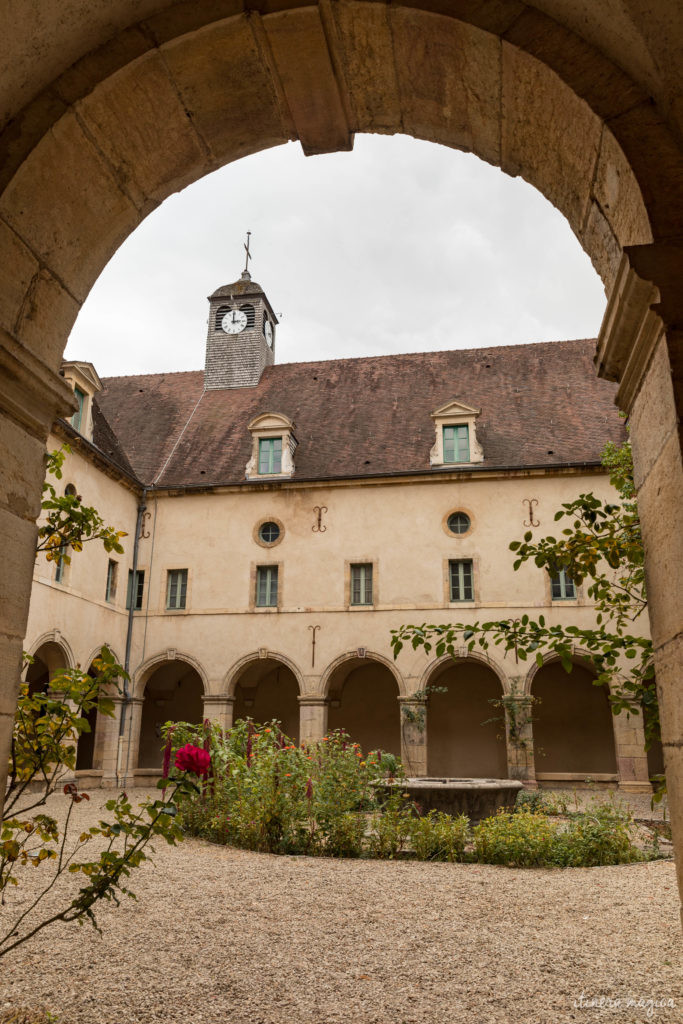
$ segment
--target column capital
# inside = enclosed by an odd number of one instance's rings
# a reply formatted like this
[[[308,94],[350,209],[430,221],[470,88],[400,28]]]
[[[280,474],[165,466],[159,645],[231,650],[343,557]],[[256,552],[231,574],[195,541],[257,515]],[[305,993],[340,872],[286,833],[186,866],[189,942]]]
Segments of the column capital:
[[[236,699],[235,696],[215,694],[210,694],[206,695],[202,695],[202,702],[204,707],[211,705],[220,705],[225,706],[230,705],[234,705]]]
[[[427,697],[417,697],[413,695],[409,695],[405,696],[401,695],[397,698],[399,704],[409,704],[426,706],[428,699]]]
[[[319,695],[298,695],[297,700],[300,706],[322,707],[327,705],[329,699],[327,696]]]

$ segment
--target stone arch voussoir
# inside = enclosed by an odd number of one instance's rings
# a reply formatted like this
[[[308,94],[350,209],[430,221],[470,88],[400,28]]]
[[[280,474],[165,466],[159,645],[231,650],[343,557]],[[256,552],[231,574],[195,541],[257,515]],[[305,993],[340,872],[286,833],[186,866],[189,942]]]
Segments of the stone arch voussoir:
[[[203,694],[207,694],[209,689],[207,673],[200,662],[191,655],[179,650],[159,652],[147,659],[137,668],[133,674],[132,696],[142,700],[147,683],[155,671],[164,664],[168,662],[183,662],[195,670],[199,676],[201,682]]]
[[[256,650],[242,657],[232,664],[224,675],[219,696],[235,697],[235,690],[240,678],[249,665],[264,659],[260,651]],[[265,657],[270,660],[279,662],[291,671],[295,679],[300,695],[305,694],[304,677],[297,664],[281,652],[268,650]]]

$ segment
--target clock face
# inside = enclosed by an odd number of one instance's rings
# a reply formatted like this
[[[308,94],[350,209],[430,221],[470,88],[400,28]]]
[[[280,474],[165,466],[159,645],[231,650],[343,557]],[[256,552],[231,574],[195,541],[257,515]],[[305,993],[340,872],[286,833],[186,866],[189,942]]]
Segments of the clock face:
[[[221,324],[223,331],[228,334],[237,334],[244,330],[247,325],[247,316],[245,312],[241,310],[230,310],[223,318]]]
[[[273,338],[273,329],[272,325],[270,321],[266,321],[265,328],[265,335],[268,345],[272,346]]]

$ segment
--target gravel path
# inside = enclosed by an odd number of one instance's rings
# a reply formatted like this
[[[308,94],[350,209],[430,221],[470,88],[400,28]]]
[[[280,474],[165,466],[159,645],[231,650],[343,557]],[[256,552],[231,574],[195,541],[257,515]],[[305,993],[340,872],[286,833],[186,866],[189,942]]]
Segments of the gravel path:
[[[563,1024],[570,1021],[595,1022],[683,1021],[683,961],[674,866],[662,861],[618,867],[560,870],[514,870],[490,866],[335,860],[260,855],[189,840],[176,849],[158,845],[154,861],[135,873],[133,885],[139,900],[100,911],[101,938],[88,926],[56,925],[0,961],[0,1016],[11,1006],[47,1007],[62,1024],[218,1024],[461,1024]],[[94,792],[90,803],[79,804],[77,827],[95,819],[106,795]],[[601,1008],[587,1005],[603,996],[621,1003]],[[646,1001],[674,1001],[676,1007],[651,1005]],[[641,1006],[626,1006],[628,998],[643,1001]]]

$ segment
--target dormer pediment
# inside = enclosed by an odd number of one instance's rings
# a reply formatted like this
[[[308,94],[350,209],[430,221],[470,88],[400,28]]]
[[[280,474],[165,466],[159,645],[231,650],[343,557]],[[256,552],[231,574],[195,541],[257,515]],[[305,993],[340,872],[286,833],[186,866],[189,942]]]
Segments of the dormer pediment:
[[[264,431],[279,430],[284,430],[293,431],[294,427],[294,423],[288,417],[283,414],[275,413],[265,413],[254,418],[248,425],[248,430],[252,432],[256,431],[260,432]]]
[[[71,418],[71,425],[87,439],[92,440],[93,433],[92,412],[92,401],[95,394],[102,390],[103,385],[92,363],[85,361],[69,361],[62,363],[61,374],[74,390],[74,394],[78,403],[78,408]]]
[[[435,425],[435,442],[430,452],[430,465],[435,466],[462,465],[482,462],[484,458],[483,451],[476,434],[476,422],[481,413],[481,409],[470,406],[455,398],[434,410],[430,415]]]
[[[454,419],[458,417],[468,418],[480,416],[481,410],[469,406],[456,400],[452,400],[431,413],[431,418],[436,419]]]

